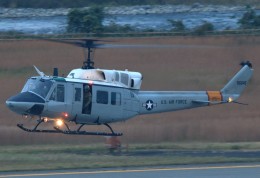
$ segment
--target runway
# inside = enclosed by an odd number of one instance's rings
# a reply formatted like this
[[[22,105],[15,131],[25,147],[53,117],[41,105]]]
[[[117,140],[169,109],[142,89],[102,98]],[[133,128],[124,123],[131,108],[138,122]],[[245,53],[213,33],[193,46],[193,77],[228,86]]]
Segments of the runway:
[[[98,178],[130,178],[134,177],[151,178],[171,178],[175,177],[180,178],[186,178],[190,177],[195,178],[241,178],[260,178],[260,163],[256,164],[235,164],[209,165],[179,166],[165,167],[143,168],[135,168],[109,169],[87,170],[70,170],[58,171],[54,170],[50,171],[26,172],[18,172],[0,173],[0,178],[14,178],[23,177],[27,178],[50,177],[54,177],[75,178],[73,177],[81,178],[85,177]]]

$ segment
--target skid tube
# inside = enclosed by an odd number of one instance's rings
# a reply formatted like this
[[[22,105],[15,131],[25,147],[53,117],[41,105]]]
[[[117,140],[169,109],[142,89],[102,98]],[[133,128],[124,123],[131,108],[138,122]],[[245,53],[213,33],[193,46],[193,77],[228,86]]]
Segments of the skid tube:
[[[86,124],[82,124],[78,129],[74,131],[70,130],[67,124],[65,124],[68,130],[63,130],[58,127],[54,127],[54,130],[50,130],[38,129],[36,128],[43,122],[42,120],[38,122],[38,123],[33,129],[29,129],[23,126],[23,124],[17,124],[17,128],[18,127],[23,130],[27,132],[47,133],[60,133],[70,135],[88,135],[105,136],[121,136],[124,134],[122,133],[115,133],[112,129],[108,124],[103,124],[106,126],[111,130],[111,133],[101,132],[94,132],[80,131],[80,129]]]
[[[18,127],[23,130],[27,132],[31,132],[46,133],[61,133],[56,130],[48,130],[34,129],[29,129],[23,126],[23,124],[17,124],[17,128]]]
[[[60,133],[71,135],[89,135],[104,136],[121,136],[124,134],[122,133],[114,133],[116,132],[112,133],[100,132],[95,132],[79,131],[66,131],[59,129],[61,128],[55,127],[53,128]]]
[[[115,133],[111,127],[111,126],[106,123],[104,125],[108,127],[110,129],[111,133],[103,132],[94,132],[80,131],[80,129],[86,124],[81,124],[78,129],[74,131],[68,130],[63,130],[58,127],[54,127],[54,129],[64,134],[77,135],[90,135],[105,136],[121,136],[124,134],[122,133]]]

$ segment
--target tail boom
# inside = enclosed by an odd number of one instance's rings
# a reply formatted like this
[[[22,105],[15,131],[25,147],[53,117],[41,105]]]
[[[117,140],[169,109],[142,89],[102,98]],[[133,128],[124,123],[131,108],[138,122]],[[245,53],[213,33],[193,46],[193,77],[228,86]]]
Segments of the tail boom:
[[[250,62],[250,65],[244,65],[240,70],[224,87],[224,88],[219,91],[159,91],[161,92],[155,91],[139,91],[138,96],[140,104],[139,114],[144,114],[166,112],[180,110],[206,106],[234,102],[240,104],[244,104],[236,101],[247,86],[248,82],[252,76],[253,72],[252,66]]]

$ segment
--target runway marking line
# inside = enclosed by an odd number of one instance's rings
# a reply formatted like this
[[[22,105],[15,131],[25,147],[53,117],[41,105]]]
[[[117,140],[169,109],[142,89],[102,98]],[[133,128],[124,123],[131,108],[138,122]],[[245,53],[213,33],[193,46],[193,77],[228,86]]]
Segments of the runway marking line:
[[[76,174],[74,175],[85,174],[96,174],[115,173],[122,173],[141,172],[147,172],[166,171],[172,171],[199,170],[221,169],[231,169],[250,168],[260,168],[260,165],[240,165],[236,166],[220,166],[196,167],[186,167],[180,168],[160,168],[142,169],[116,170],[111,170],[95,171],[91,171],[73,172],[62,172],[44,173],[40,173],[24,174],[0,175],[0,178],[17,177],[23,177],[42,176],[54,176],[67,175],[71,175]]]

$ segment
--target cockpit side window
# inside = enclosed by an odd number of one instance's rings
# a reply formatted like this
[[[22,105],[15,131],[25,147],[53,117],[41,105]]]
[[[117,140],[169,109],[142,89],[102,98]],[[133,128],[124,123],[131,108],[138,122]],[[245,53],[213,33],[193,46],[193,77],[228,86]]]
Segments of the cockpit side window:
[[[64,102],[64,96],[65,94],[64,85],[58,84],[57,87],[57,101],[60,102]]]
[[[55,101],[56,99],[56,89],[55,87],[49,99],[50,100]]]
[[[65,100],[65,90],[64,85],[58,84],[56,88],[55,87],[49,99],[50,100],[60,102],[64,102]]]

